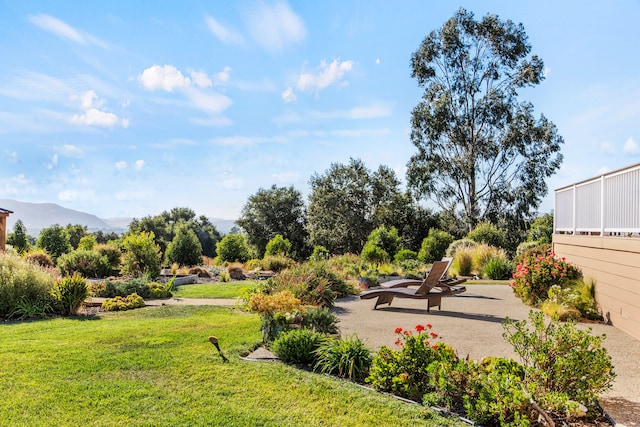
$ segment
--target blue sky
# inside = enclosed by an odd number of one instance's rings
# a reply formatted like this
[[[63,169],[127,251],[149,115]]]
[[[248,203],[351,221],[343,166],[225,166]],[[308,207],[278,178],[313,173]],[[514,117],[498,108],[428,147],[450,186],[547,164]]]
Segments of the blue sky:
[[[175,207],[189,207],[209,217],[236,219],[248,197],[261,187],[294,185],[306,198],[310,175],[323,172],[334,162],[347,163],[350,157],[362,159],[371,170],[386,164],[404,178],[407,162],[415,150],[409,139],[410,115],[422,92],[410,75],[409,59],[428,32],[439,27],[462,5],[480,17],[490,12],[523,24],[534,52],[545,61],[547,79],[540,85],[520,93],[555,124],[565,140],[563,168],[547,182],[552,189],[640,161],[640,47],[640,3],[635,1],[582,2],[446,1],[246,1],[230,2],[200,1],[158,2],[113,0],[109,2],[51,1],[0,1],[0,198],[56,203],[103,217],[141,217]],[[540,210],[548,213],[553,207],[552,190]]]

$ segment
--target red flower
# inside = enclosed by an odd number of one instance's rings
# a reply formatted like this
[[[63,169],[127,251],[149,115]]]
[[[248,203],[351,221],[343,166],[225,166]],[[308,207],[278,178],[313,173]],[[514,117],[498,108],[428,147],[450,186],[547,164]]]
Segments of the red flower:
[[[415,328],[417,332],[420,332],[425,330],[425,327],[421,325],[416,325]]]
[[[402,342],[400,340],[396,340],[396,342],[394,344],[397,346],[402,346]]]
[[[434,332],[430,332],[430,336],[435,339],[436,338],[438,337],[438,334]]]
[[[395,333],[398,334],[402,332],[402,328],[401,327],[398,327],[395,329]]]
[[[429,329],[433,328],[432,327],[432,325],[430,324],[426,324],[426,327]]]
[[[411,332],[409,331],[404,331],[404,335],[407,337],[411,336]]]
[[[400,374],[400,378],[404,381],[406,381],[408,377],[409,376],[405,373],[401,373],[403,374]]]

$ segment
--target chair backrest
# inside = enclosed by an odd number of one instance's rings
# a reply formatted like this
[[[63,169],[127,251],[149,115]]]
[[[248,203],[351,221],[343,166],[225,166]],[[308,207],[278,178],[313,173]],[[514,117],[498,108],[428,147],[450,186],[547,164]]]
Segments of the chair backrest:
[[[436,286],[438,282],[447,270],[449,266],[449,262],[445,261],[437,261],[433,263],[431,270],[420,286],[416,291],[416,294],[426,294],[432,291]]]

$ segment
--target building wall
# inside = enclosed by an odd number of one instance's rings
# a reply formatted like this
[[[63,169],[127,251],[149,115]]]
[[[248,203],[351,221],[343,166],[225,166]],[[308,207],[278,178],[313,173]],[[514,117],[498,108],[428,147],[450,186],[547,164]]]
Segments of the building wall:
[[[640,238],[610,237],[553,234],[553,249],[558,257],[564,257],[570,262],[580,268],[585,278],[593,278],[596,284],[596,299],[605,318],[610,320],[613,325],[640,340]]]
[[[0,251],[1,251],[5,250],[6,238],[6,215],[0,214]]]

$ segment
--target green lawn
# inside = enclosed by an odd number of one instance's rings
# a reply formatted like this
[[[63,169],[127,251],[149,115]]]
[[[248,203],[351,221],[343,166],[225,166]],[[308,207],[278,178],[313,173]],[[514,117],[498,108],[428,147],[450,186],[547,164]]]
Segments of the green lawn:
[[[196,284],[190,284],[178,286],[176,290],[172,291],[174,297],[179,298],[236,298],[244,296],[246,292],[256,287],[258,283],[254,281],[238,281],[236,282],[219,282]]]
[[[256,315],[219,307],[162,306],[101,315],[90,319],[70,318],[0,324],[0,426],[229,426],[336,425],[347,426],[376,425],[462,425],[449,419],[444,419],[416,405],[407,404],[338,379],[311,373],[278,363],[244,361],[238,357],[260,341],[259,319]],[[230,362],[224,363],[207,339],[211,335],[216,335]]]

